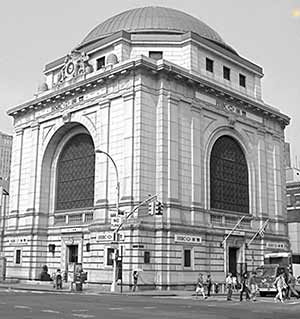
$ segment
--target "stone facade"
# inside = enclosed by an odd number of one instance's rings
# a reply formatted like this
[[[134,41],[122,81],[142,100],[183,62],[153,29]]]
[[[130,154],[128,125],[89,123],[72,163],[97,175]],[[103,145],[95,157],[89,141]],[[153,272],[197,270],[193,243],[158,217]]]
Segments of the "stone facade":
[[[299,235],[300,231],[300,169],[288,167],[286,172],[287,180],[286,186],[287,188],[287,207],[288,227],[288,231],[291,248],[293,255],[293,259],[297,260],[298,265],[300,262],[300,239]]]
[[[114,169],[106,156],[96,153],[95,158],[94,207],[57,211],[55,207],[58,164],[62,150],[71,138],[79,134],[88,134],[92,139],[95,148],[109,153],[117,165],[120,179],[120,209],[129,212],[151,194],[157,194],[164,207],[163,216],[149,216],[147,206],[140,207],[125,223],[121,231],[120,246],[123,252],[123,281],[126,286],[132,284],[131,271],[135,268],[142,268],[140,284],[160,288],[194,284],[198,272],[211,273],[214,280],[223,281],[226,273],[234,268],[239,273],[246,263],[250,270],[262,263],[264,254],[273,250],[279,241],[285,250],[289,250],[285,204],[284,129],[289,121],[288,117],[263,102],[261,92],[262,69],[233,52],[191,32],[180,34],[130,34],[124,30],[77,49],[88,56],[84,71],[75,75],[73,68],[68,69],[70,57],[59,59],[47,65],[45,69],[46,83],[35,99],[10,109],[9,114],[14,117],[15,128],[11,174],[10,212],[7,220],[4,238],[4,253],[8,261],[8,277],[36,279],[43,264],[47,264],[51,272],[58,268],[71,271],[70,249],[77,246],[77,261],[83,263],[90,283],[109,284],[112,279],[111,250],[112,232],[110,219],[115,203],[117,181]],[[231,137],[239,146],[247,162],[249,207],[247,213],[211,208],[211,152],[217,140],[223,136]],[[267,218],[269,222],[263,238],[257,237],[250,246],[246,245]],[[235,232],[221,245],[225,238],[243,215],[245,217]],[[206,57],[214,60],[214,72],[206,71]],[[231,69],[230,81],[223,79],[223,65]],[[246,75],[246,87],[239,85],[239,74]],[[150,57],[152,51],[162,53],[162,59],[157,60]],[[99,59],[104,57],[105,64],[97,70]]]

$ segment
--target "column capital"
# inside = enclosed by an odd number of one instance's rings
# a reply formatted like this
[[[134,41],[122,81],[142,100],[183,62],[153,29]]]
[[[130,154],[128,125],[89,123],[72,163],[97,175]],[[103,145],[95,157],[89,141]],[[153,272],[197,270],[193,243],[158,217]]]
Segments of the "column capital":
[[[109,101],[111,100],[103,100],[98,103],[100,107],[100,109],[102,109],[110,107],[111,102]]]
[[[39,130],[40,126],[40,123],[37,121],[33,121],[35,122],[32,122],[30,126],[32,130],[32,131]]]
[[[24,128],[18,127],[20,128],[16,128],[15,131],[16,135],[18,136],[22,136],[24,133]]]
[[[135,95],[135,94],[134,90],[130,90],[132,91],[129,91],[123,94],[122,96],[124,101],[127,102],[125,101],[133,100]]]
[[[177,95],[173,93],[169,93],[168,96],[168,101],[169,103],[176,104],[177,105],[180,101],[180,97]]]

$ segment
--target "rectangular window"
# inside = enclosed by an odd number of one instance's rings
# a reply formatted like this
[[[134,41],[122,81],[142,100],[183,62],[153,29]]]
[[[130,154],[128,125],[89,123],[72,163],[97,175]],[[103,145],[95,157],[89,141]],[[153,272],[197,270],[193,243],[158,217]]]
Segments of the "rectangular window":
[[[300,264],[300,255],[292,255],[292,263],[296,264]]]
[[[104,67],[105,65],[105,56],[104,56],[100,58],[99,58],[95,61],[97,61],[97,70],[98,70]]]
[[[145,251],[144,254],[144,262],[145,264],[149,264],[150,262],[150,252],[149,251]]]
[[[184,252],[184,267],[191,267],[191,250],[189,249],[185,249]]]
[[[246,87],[246,76],[245,76],[241,74],[239,74],[239,82],[240,86],[245,87]]]
[[[16,250],[15,261],[16,264],[21,264],[21,251],[22,250],[18,249]]]
[[[230,68],[229,68],[225,66],[223,66],[223,78],[230,81]]]
[[[149,51],[149,58],[156,60],[159,60],[163,58],[163,52],[161,51]]]
[[[287,195],[287,205],[288,207],[292,206],[291,197],[290,195]]]
[[[298,194],[296,195],[295,196],[295,205],[298,206],[300,205],[300,195]]]
[[[114,249],[112,248],[107,248],[106,257],[106,266],[113,266],[113,259]]]
[[[208,58],[206,58],[206,70],[210,72],[213,72],[214,61]]]

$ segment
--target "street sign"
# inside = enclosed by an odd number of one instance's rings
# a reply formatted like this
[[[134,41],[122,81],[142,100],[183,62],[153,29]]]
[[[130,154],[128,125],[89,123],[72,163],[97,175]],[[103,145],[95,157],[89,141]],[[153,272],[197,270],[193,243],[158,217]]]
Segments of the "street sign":
[[[111,220],[111,225],[116,226],[118,226],[122,224],[122,218],[120,217],[112,217]]]

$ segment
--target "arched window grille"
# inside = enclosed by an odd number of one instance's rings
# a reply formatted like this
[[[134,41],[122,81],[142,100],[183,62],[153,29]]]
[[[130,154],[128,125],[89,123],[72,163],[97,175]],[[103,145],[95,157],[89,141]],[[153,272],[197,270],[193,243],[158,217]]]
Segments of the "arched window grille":
[[[243,152],[237,141],[228,136],[221,136],[215,143],[211,152],[210,165],[210,196],[211,208],[221,210],[236,212],[249,213],[249,196],[248,173],[247,163]]]
[[[78,134],[70,139],[63,148],[58,160],[57,166],[56,185],[56,201],[55,206],[56,210],[62,210],[71,209],[92,207],[94,200],[94,186],[95,160],[94,145],[90,136],[86,134]]]

